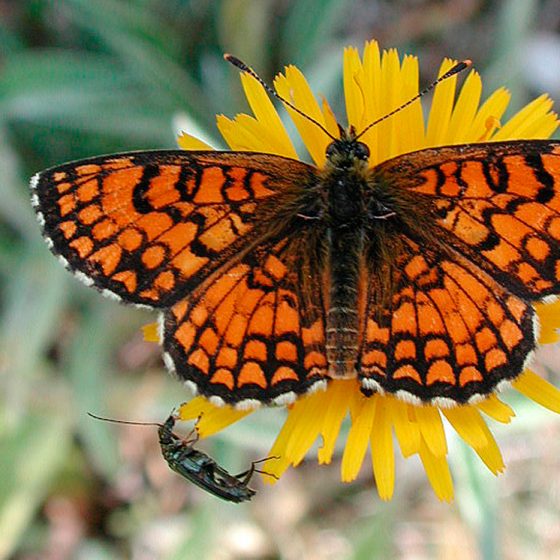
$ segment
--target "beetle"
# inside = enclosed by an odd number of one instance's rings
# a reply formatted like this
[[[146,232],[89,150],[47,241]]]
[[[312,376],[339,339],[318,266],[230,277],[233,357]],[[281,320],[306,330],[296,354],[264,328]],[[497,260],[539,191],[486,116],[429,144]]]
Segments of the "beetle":
[[[88,415],[96,419],[110,422],[137,425],[153,425],[158,426],[159,441],[163,457],[171,469],[184,478],[211,494],[228,502],[239,503],[251,500],[256,492],[248,486],[255,472],[262,473],[277,479],[276,475],[257,469],[256,465],[265,461],[279,458],[274,455],[251,463],[250,468],[238,474],[233,475],[223,468],[210,456],[194,447],[199,438],[196,424],[187,438],[182,438],[173,432],[177,418],[172,412],[164,423],[148,423],[117,420],[101,417],[88,412]]]

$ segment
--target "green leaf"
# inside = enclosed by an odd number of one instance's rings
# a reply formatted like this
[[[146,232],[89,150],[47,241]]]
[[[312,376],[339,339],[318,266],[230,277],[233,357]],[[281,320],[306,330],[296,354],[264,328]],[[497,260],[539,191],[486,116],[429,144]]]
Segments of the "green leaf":
[[[12,432],[4,425],[0,445],[0,519],[0,559],[9,557],[49,491],[50,483],[61,468],[66,458],[71,442],[71,432],[68,424],[58,415],[45,415],[31,414]]]
[[[41,366],[44,355],[57,333],[57,329],[66,299],[66,281],[70,277],[42,245],[34,244],[23,248],[17,268],[13,272],[5,289],[5,308],[2,320],[1,331],[4,335],[0,347],[0,352],[3,357],[4,367],[9,372],[4,383],[4,390],[7,397],[7,406],[16,409],[21,406],[21,402],[33,391],[33,384],[43,373]]]
[[[83,52],[79,53],[60,49],[34,49],[11,55],[4,63],[0,77],[0,100],[4,103],[9,100],[25,94],[32,95],[36,93],[69,91],[86,96],[92,92],[103,91],[123,86],[131,83],[130,77],[117,67],[115,58],[108,55]]]
[[[73,340],[68,352],[67,371],[75,398],[76,418],[80,435],[94,468],[109,478],[115,473],[119,465],[116,443],[113,427],[87,416],[87,412],[104,415],[103,406],[107,399],[106,395],[110,374],[109,367],[116,339],[114,329],[116,317],[121,310],[112,302],[105,301],[99,296],[84,311],[80,330]]]
[[[282,45],[281,49],[282,55],[288,61],[304,69],[320,54],[326,43],[326,37],[332,37],[334,29],[338,26],[345,13],[352,8],[354,1],[332,0],[301,0],[293,3],[293,8],[287,18],[282,38]]]
[[[144,38],[128,32],[126,28],[119,28],[115,29],[107,25],[108,19],[112,18],[111,14],[100,12],[93,14],[87,14],[80,10],[72,10],[71,16],[77,24],[86,29],[106,45],[119,59],[122,64],[146,90],[154,105],[171,110],[187,110],[196,118],[208,118],[210,110],[199,87],[178,62]]]
[[[61,4],[70,12],[78,13],[83,17],[95,22],[111,33],[124,33],[145,39],[157,47],[170,53],[178,51],[179,38],[171,31],[168,23],[161,20],[155,8],[157,3],[131,2],[125,2],[117,0],[97,0],[93,3],[89,0],[64,0]]]

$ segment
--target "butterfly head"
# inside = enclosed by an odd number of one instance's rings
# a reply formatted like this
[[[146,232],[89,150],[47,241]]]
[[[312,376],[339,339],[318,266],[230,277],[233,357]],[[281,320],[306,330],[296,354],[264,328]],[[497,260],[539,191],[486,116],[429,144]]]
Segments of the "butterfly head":
[[[340,137],[329,143],[326,149],[326,156],[329,165],[335,168],[342,169],[347,169],[353,167],[367,167],[370,151],[368,146],[364,143],[357,140],[357,136],[354,127],[350,126],[348,130],[339,125]]]
[[[316,126],[333,140],[326,148],[327,167],[343,170],[354,169],[360,171],[366,169],[370,153],[368,146],[358,139],[376,125],[403,110],[432,89],[438,84],[471,66],[472,62],[467,59],[456,64],[448,71],[434,81],[422,91],[388,113],[370,123],[358,134],[352,125],[346,131],[339,123],[339,139],[335,138],[324,125],[307,114],[288,100],[281,96],[271,87],[251,68],[236,57],[226,53],[223,58],[245,73],[251,76],[270,94],[278,99],[285,105]]]

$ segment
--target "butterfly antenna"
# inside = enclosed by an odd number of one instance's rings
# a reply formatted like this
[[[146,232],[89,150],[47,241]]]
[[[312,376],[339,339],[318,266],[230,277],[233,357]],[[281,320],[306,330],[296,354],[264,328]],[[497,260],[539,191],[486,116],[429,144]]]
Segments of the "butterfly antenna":
[[[454,66],[447,72],[434,81],[416,95],[400,106],[371,123],[354,138],[356,140],[363,135],[374,126],[385,120],[404,109],[429,92],[437,85],[443,81],[461,72],[472,65],[472,61],[469,59],[465,59]]]
[[[161,427],[161,424],[152,422],[142,422],[128,421],[120,420],[99,416],[89,412],[86,413],[91,417],[102,421],[121,424],[135,425],[152,426],[156,426]]]
[[[247,73],[259,82],[264,87],[266,91],[300,115],[320,128],[327,136],[333,140],[337,140],[337,138],[330,133],[323,125],[313,118],[303,112],[281,96],[271,87],[250,67],[233,55],[225,53],[224,55],[224,59],[243,72]]]

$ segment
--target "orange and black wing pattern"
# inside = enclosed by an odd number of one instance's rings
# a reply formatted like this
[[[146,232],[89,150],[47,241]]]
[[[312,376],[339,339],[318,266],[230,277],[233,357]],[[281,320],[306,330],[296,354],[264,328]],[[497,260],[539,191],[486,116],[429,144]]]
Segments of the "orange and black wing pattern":
[[[199,393],[211,398],[218,404],[228,403],[243,407],[253,408],[261,404],[289,404],[299,395],[326,385],[328,365],[325,350],[325,307],[321,292],[315,283],[314,293],[310,292],[309,282],[310,264],[306,238],[285,238],[272,247],[257,247],[202,290],[198,290],[193,296],[176,304],[164,313],[163,321],[164,357],[169,369]]]
[[[430,199],[437,217],[435,224],[448,245],[481,268],[512,293],[531,301],[536,301],[560,292],[560,141],[531,140],[466,145],[427,149],[390,160],[376,169],[380,175],[417,195]]]
[[[515,378],[522,370],[536,345],[537,326],[532,303],[560,293],[560,142],[549,141],[520,141],[431,148],[400,156],[379,165],[366,175],[367,189],[351,199],[371,217],[360,254],[343,254],[360,267],[359,286],[344,286],[352,276],[334,274],[332,239],[350,228],[335,217],[348,214],[329,207],[326,200],[341,185],[351,193],[353,180],[286,158],[259,153],[160,151],[111,155],[63,165],[38,174],[32,182],[32,200],[51,250],[83,281],[123,301],[163,309],[163,354],[169,369],[198,392],[218,402],[250,407],[291,402],[299,395],[322,386],[335,374],[327,357],[329,343],[347,349],[355,363],[342,373],[360,378],[364,391],[381,390],[419,402],[464,403],[488,394],[503,381]],[[357,309],[336,308],[358,319],[355,342],[336,334],[328,344],[325,333],[332,331],[332,286],[337,283],[340,293],[357,293]]]
[[[49,246],[67,268],[88,284],[122,301],[165,309],[187,296],[226,264],[230,265],[261,241],[289,222],[289,216],[282,215],[282,207],[289,213],[304,184],[315,181],[315,169],[303,163],[272,155],[232,152],[149,151],[104,156],[67,164],[41,172],[32,179],[32,200]]]
[[[361,357],[357,368],[363,388],[388,392],[412,402],[431,402],[446,406],[456,403],[464,404],[477,395],[488,395],[503,381],[516,377],[523,369],[527,356],[535,349],[536,322],[534,309],[531,305],[502,287],[499,283],[478,267],[458,254],[442,254],[408,240],[407,249],[396,262],[393,297],[390,305],[380,308],[377,304],[378,285],[370,283],[367,299]]]
[[[391,297],[388,304],[380,306],[376,295],[381,288],[374,277],[369,282],[358,371],[365,389],[381,389],[414,401],[461,403],[487,395],[503,381],[513,379],[522,371],[535,347],[538,328],[532,303],[560,293],[560,143],[552,141],[517,141],[435,148],[404,155],[384,163],[374,170],[376,181],[415,193],[420,208],[430,208],[431,233],[422,239],[407,236],[402,232],[401,254],[397,255],[391,275]]]

